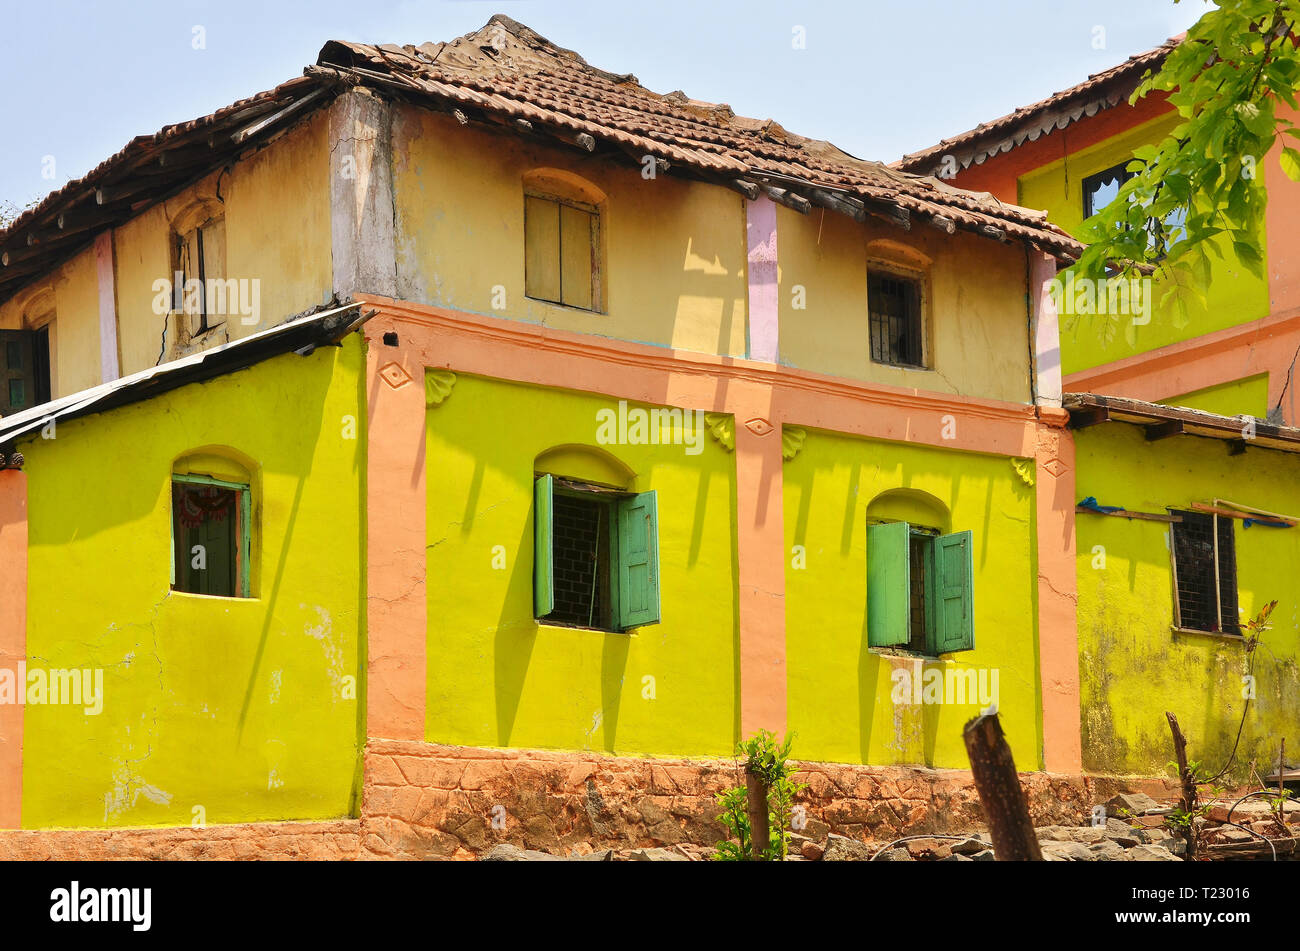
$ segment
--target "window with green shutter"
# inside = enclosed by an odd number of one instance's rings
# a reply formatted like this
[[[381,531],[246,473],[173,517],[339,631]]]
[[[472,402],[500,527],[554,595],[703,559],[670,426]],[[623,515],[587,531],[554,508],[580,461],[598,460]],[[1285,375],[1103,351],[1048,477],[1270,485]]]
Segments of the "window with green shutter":
[[[660,621],[657,509],[656,492],[634,494],[543,474],[535,480],[534,617],[549,624],[619,632]]]
[[[900,521],[869,525],[867,533],[867,601],[868,643],[870,647],[892,647],[932,656],[974,648],[972,532],[966,531],[945,535]]]
[[[251,510],[249,486],[196,475],[174,475],[172,481],[172,523],[173,547],[171,588],[176,591],[224,597],[250,598],[250,532]]]

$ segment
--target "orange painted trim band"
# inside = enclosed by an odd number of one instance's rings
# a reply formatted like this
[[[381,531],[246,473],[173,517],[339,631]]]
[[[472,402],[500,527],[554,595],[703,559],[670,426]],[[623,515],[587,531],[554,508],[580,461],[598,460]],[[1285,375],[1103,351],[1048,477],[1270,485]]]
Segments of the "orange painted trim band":
[[[27,497],[26,474],[17,470],[0,470],[0,670],[11,670],[16,678],[19,663],[26,659],[27,557],[28,547]],[[0,703],[0,828],[21,829],[23,725],[23,705],[16,703]],[[14,683],[17,690],[25,689],[25,684]]]

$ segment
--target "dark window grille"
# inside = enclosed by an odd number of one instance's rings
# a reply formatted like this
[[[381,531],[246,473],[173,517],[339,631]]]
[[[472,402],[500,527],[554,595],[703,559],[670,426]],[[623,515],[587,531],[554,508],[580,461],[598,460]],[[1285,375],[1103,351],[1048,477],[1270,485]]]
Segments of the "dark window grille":
[[[1219,600],[1222,633],[1240,634],[1238,606],[1237,577],[1235,554],[1235,519],[1222,517],[1217,519],[1218,525]]]
[[[606,502],[556,494],[553,502],[554,536],[554,608],[547,620],[555,623],[607,629],[610,625],[609,507]]]
[[[874,361],[888,364],[919,367],[923,365],[920,289],[918,281],[889,274],[869,274],[868,300],[871,354]]]
[[[908,649],[920,653],[927,653],[928,618],[927,603],[929,595],[928,586],[931,553],[930,549],[933,539],[931,535],[913,532],[909,539],[910,581],[909,604],[910,611],[909,640]]]
[[[1231,518],[1218,519],[1217,534],[1214,515],[1188,511],[1172,511],[1183,520],[1172,524],[1177,595],[1178,626],[1183,629],[1239,634],[1234,525]]]

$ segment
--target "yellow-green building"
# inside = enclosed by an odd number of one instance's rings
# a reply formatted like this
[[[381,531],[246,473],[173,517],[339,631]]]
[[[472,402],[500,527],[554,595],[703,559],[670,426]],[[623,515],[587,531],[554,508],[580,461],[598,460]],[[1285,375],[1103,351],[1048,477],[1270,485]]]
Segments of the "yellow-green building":
[[[104,671],[101,713],[59,703],[0,704],[0,825],[18,829],[160,827],[236,824],[231,842],[298,834],[331,854],[470,854],[494,839],[599,836],[658,842],[711,826],[720,762],[757,729],[797,733],[796,754],[830,777],[808,795],[815,820],[861,837],[959,820],[944,808],[904,817],[882,808],[904,779],[972,799],[961,726],[995,703],[1019,765],[1047,790],[1041,808],[1083,808],[1074,605],[1074,462],[1047,283],[1079,245],[1042,216],[848,156],[828,144],[594,67],[503,16],[481,30],[446,44],[400,47],[331,42],[302,78],[132,146],[0,232],[0,330],[16,343],[14,404],[0,420],[0,557],[12,567],[0,606],[0,666]],[[319,822],[301,834],[256,823]]]

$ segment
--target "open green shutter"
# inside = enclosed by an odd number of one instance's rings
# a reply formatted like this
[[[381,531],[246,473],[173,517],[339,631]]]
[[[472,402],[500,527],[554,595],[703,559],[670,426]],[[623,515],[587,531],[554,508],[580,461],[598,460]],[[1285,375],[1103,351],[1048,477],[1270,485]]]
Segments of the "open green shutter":
[[[617,505],[618,535],[618,627],[624,628],[660,622],[658,562],[657,498],[655,491],[620,500]]]
[[[867,578],[868,642],[870,647],[881,647],[907,645],[910,639],[909,630],[910,579],[909,550],[910,528],[904,521],[867,526]]]
[[[553,479],[551,475],[545,474],[536,479],[535,489],[534,615],[538,618],[546,617],[554,610],[553,510]]]
[[[974,649],[973,614],[973,544],[971,531],[964,531],[938,537],[935,541],[934,580],[936,616],[935,627],[935,654]]]

